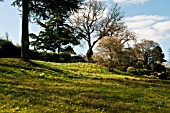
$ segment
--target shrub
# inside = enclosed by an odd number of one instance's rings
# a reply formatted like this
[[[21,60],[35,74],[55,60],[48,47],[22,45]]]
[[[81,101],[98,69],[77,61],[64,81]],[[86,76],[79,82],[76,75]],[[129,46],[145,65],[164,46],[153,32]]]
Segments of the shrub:
[[[46,56],[47,61],[52,62],[59,62],[59,54],[53,53],[47,53],[47,58]]]
[[[103,59],[102,55],[99,53],[94,53],[92,57],[92,60],[97,63],[97,64],[106,66],[106,62],[104,61],[107,59]]]
[[[142,69],[143,67],[143,61],[139,60],[134,60],[133,63],[132,63],[135,68],[139,68]]]
[[[151,70],[143,69],[139,69],[138,71],[138,75],[149,75],[154,71]]]
[[[44,52],[40,52],[32,50],[30,50],[30,58],[36,60],[40,60],[52,62],[60,62],[65,63],[63,62],[68,62],[71,60],[71,56],[70,53],[66,52],[60,53],[61,54],[52,53]]]
[[[136,75],[139,73],[137,71],[134,67],[130,66],[127,68],[127,73],[131,74]]]
[[[152,70],[150,65],[147,65],[146,68],[148,70]]]
[[[59,62],[60,58],[59,54],[53,53],[44,52],[40,52],[40,59],[39,60],[47,61],[52,62]],[[38,57],[39,57],[39,56],[38,55]]]
[[[135,68],[130,66],[130,67],[127,68],[127,72],[131,74],[138,75],[146,75],[144,74],[148,75],[152,73],[153,71],[152,70],[142,69],[135,69]]]
[[[48,61],[49,56],[47,52],[40,52],[41,60],[46,61]]]
[[[130,65],[127,69],[127,71],[131,70],[135,70],[135,68],[131,66]]]
[[[159,73],[164,72],[166,72],[166,70],[165,66],[164,66],[160,64],[153,63],[149,66],[151,66],[152,71],[159,72]]]
[[[7,40],[1,39],[0,40],[0,57],[3,58],[19,58],[20,57],[21,49],[12,44],[12,42]]]
[[[51,53],[51,59],[49,59],[53,62],[59,62],[60,55],[56,53]]]
[[[34,50],[30,50],[29,53],[29,55],[30,59],[37,60],[41,60],[41,55],[38,51]]]
[[[61,52],[63,53],[59,53],[59,62],[69,62],[71,60],[71,56],[70,53],[66,52]]]
[[[167,79],[168,75],[168,73],[163,72],[158,75],[159,79]]]
[[[127,72],[130,74],[136,75],[140,75],[138,73],[138,70],[128,70]]]
[[[78,55],[74,56],[71,56],[71,62],[86,62],[84,58],[82,56]]]

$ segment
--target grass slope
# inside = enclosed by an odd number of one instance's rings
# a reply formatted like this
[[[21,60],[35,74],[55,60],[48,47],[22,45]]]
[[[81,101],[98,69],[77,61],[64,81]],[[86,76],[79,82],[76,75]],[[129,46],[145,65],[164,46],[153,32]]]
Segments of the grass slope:
[[[82,63],[77,63],[63,64],[38,61],[32,61],[32,63],[24,63],[17,59],[0,59],[0,113],[6,112],[39,113],[49,112],[60,113],[90,112],[93,113],[134,113],[138,112],[149,113],[170,113],[170,80],[146,79],[147,78],[136,77],[121,75],[110,73],[103,67],[98,66],[94,64]]]

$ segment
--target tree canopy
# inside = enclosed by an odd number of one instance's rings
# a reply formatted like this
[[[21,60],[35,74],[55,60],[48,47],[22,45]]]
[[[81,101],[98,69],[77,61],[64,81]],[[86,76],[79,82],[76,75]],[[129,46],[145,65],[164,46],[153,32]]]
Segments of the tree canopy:
[[[153,49],[157,47],[158,45],[159,47],[159,44],[151,40],[142,39],[141,42],[137,43],[134,45],[137,57],[141,59],[142,60],[143,60],[144,67],[146,67],[152,60],[152,53]]]
[[[78,33],[80,33],[82,38],[87,42],[88,46],[87,57],[90,61],[93,54],[93,48],[99,40],[100,40],[106,36],[116,36],[124,38],[129,38],[126,40],[132,39],[131,35],[126,32],[126,26],[124,24],[121,20],[123,17],[121,14],[120,7],[119,8],[118,4],[113,4],[112,7],[107,6],[107,5],[104,1],[90,0],[89,1],[84,3],[82,7],[78,11],[78,13],[75,13],[70,19],[71,25],[75,28]],[[126,37],[123,36],[125,36],[124,34],[126,33]]]
[[[17,6],[22,9],[19,10],[22,12],[22,30],[21,47],[22,45],[21,54],[21,59],[24,61],[29,61],[29,44],[30,46],[29,37],[29,29],[28,31],[29,24],[28,24],[30,20],[34,21],[44,19],[42,20],[47,20],[53,16],[54,15],[56,15],[67,18],[70,13],[76,11],[79,7],[83,0],[15,0],[12,4],[13,6]],[[2,0],[0,0],[0,1],[4,1]]]
[[[32,46],[34,46],[34,49],[39,50],[49,50],[53,52],[56,52],[54,51],[58,50],[58,54],[59,53],[64,50],[64,48],[70,44],[75,45],[80,44],[79,39],[79,37],[74,34],[74,29],[65,22],[66,20],[64,18],[60,18],[55,16],[53,16],[50,20],[44,23],[43,23],[39,21],[38,20],[38,24],[44,29],[40,31],[39,35],[37,36],[34,34],[32,34],[30,35],[33,40],[31,43]]]
[[[165,56],[163,52],[161,47],[160,46],[156,46],[152,51],[151,60],[152,62],[157,63],[157,62],[161,63],[166,61],[164,58]]]
[[[26,0],[27,1],[28,1],[29,16],[34,19],[49,19],[52,15],[61,14],[63,14],[60,16],[66,17],[69,13],[69,12],[73,11],[77,11],[75,10],[78,9],[80,4],[81,4],[83,0]],[[23,1],[26,1],[24,0],[15,0],[12,4],[12,5],[17,6],[22,9]]]

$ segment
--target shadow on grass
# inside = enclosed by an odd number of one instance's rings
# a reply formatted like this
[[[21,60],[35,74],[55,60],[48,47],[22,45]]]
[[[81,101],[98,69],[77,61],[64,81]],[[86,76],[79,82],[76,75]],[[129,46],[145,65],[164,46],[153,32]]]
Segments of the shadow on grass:
[[[56,69],[51,68],[42,64],[39,64],[32,61],[28,62],[24,62],[19,59],[6,59],[5,61],[1,62],[0,61],[0,66],[7,67],[19,68],[27,70],[30,70],[36,68],[40,68],[45,69],[43,68],[58,72],[64,72],[62,70]]]
[[[115,99],[118,100],[114,102],[116,102],[123,99],[118,96],[114,96],[116,95],[111,96],[111,97],[98,94],[95,94],[97,93],[86,90],[79,90],[81,91],[64,88],[60,88],[57,86],[53,87],[44,85],[40,86],[39,85],[41,84],[37,84],[37,86],[33,87],[33,86],[29,84],[22,84],[22,82],[19,84],[15,84],[15,81],[10,81],[6,82],[4,81],[0,81],[0,92],[1,96],[3,95],[4,100],[1,101],[2,104],[7,105],[8,105],[8,109],[18,106],[25,108],[26,107],[30,108],[30,105],[34,106],[35,108],[39,108],[39,109],[42,113],[44,108],[45,110],[45,108],[53,110],[52,107],[58,107],[58,104],[64,104],[68,105],[64,107],[68,107],[68,106],[72,107],[72,105],[69,105],[70,102],[78,107],[82,107],[90,109],[92,108],[95,109],[100,109],[100,111],[104,108],[111,112],[112,111],[115,109],[111,108],[111,104],[98,103],[94,103],[93,100],[97,99],[101,99],[104,101],[108,99],[109,98],[113,100]],[[76,102],[76,100],[80,100],[82,102],[78,103]],[[83,100],[84,96],[87,100]],[[77,97],[76,95],[82,95]],[[60,108],[61,107],[57,108],[60,109]],[[69,100],[67,99],[70,98]]]
[[[13,71],[8,68],[9,69],[5,68],[0,68],[0,73],[9,74],[15,74],[17,73]]]
[[[109,83],[115,82],[127,85],[127,86],[132,85],[146,87],[154,86],[157,87],[169,87],[170,85],[170,81],[168,80],[161,80],[157,79],[155,80],[151,79],[144,81],[145,80],[140,80],[125,78],[126,79],[111,78],[105,78],[99,77],[101,78],[94,77],[96,78],[91,78],[89,79],[96,80],[100,80],[102,82],[111,82]]]
[[[13,75],[18,76],[23,75],[27,75],[31,74],[29,72],[34,71],[36,72],[36,77],[37,75],[37,73],[43,73],[49,75],[60,77],[68,78],[72,79],[75,78],[73,79],[78,79],[89,78],[81,74],[80,75],[73,73],[71,73],[71,72],[67,70],[63,70],[53,67],[41,63],[41,64],[38,63],[33,61],[27,62],[22,62],[22,61],[18,59],[19,60],[13,59],[15,60],[10,60],[9,62],[5,61],[7,62],[0,62],[0,66],[4,67],[2,68],[4,69],[0,69],[0,73],[4,73]],[[55,78],[49,78],[44,76],[40,76],[38,75],[39,78],[50,79],[48,80],[52,80]],[[9,69],[11,68],[15,69],[19,69],[18,73],[11,70]],[[26,72],[27,70],[28,72]]]
[[[0,68],[0,73],[15,74],[15,75],[19,74],[19,72],[24,72],[22,73],[25,74],[27,73],[24,73],[26,71],[31,71],[42,72],[42,73],[46,71],[48,72],[52,72],[58,74],[56,75],[65,74],[69,74],[67,73],[62,70],[56,68],[52,68],[48,66],[42,65],[44,64],[39,64],[31,61],[29,62],[23,62],[19,60],[16,61],[14,58],[14,61],[9,61],[8,63],[8,59],[6,62],[0,62],[0,66],[4,68]],[[10,70],[10,68],[13,69],[18,69],[21,71],[18,71],[18,73],[15,72]]]
[[[144,87],[145,87],[144,84],[138,83],[140,82],[134,83],[132,85],[132,82],[127,80],[103,79],[93,80],[94,83],[84,82],[76,82],[73,85],[71,79],[69,84],[64,81],[61,81],[61,88],[60,85],[54,85],[59,82],[57,81],[48,81],[44,79],[40,79],[36,78],[37,79],[30,78],[23,80],[21,79],[23,78],[18,77],[18,79],[14,79],[8,78],[0,79],[0,93],[2,100],[1,99],[1,104],[8,105],[8,109],[11,109],[17,106],[21,107],[35,110],[35,109],[40,111],[38,112],[44,112],[45,109],[51,110],[52,113],[54,109],[52,108],[56,107],[59,111],[61,109],[60,105],[66,105],[63,107],[68,107],[72,108],[76,106],[77,107],[81,109],[98,109],[98,111],[102,111],[103,109],[106,111],[111,113],[116,112],[123,112],[127,111],[136,112],[140,112],[141,110],[139,103],[136,103],[137,107],[132,109],[125,103],[135,103],[135,98],[139,98],[140,96],[142,99],[142,95],[136,96],[132,98],[129,99],[126,95],[126,88],[124,89],[125,93],[124,92],[116,93],[115,91],[121,88],[122,87],[116,86],[118,88],[113,88],[114,86],[115,85],[106,85],[95,81],[100,81],[104,83],[108,83],[111,82],[116,84],[118,83],[137,88],[139,88],[135,86],[138,85]],[[150,108],[147,108],[143,111],[147,112]],[[30,106],[31,105],[35,108],[31,108]],[[123,96],[118,95],[121,93]],[[132,92],[131,95],[133,94]]]

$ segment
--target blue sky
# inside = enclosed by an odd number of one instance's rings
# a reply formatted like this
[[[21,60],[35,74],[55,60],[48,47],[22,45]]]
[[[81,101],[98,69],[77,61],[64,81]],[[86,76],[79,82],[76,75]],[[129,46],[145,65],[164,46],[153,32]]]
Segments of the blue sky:
[[[124,20],[127,26],[138,35],[139,39],[143,38],[153,40],[159,43],[163,50],[165,54],[167,59],[169,58],[168,53],[168,49],[170,49],[170,10],[169,3],[170,5],[170,0],[107,0],[117,2],[120,4],[122,13],[124,14]],[[3,37],[5,34],[5,32],[8,32],[10,40],[15,44],[18,43],[20,44],[21,36],[21,18],[17,7],[10,6],[10,4],[15,0],[5,0],[5,2],[4,3],[0,3],[0,37]],[[39,29],[37,26],[31,24],[30,27],[29,31],[37,33]],[[77,53],[82,54],[86,52],[86,47],[77,49],[78,47],[76,49]]]
[[[138,38],[141,39],[143,38],[153,40],[160,44],[166,56],[167,61],[169,58],[168,48],[169,50],[170,48],[170,10],[169,3],[170,5],[170,0],[116,0],[120,2],[123,13],[124,13],[126,25],[136,33],[138,34]]]

